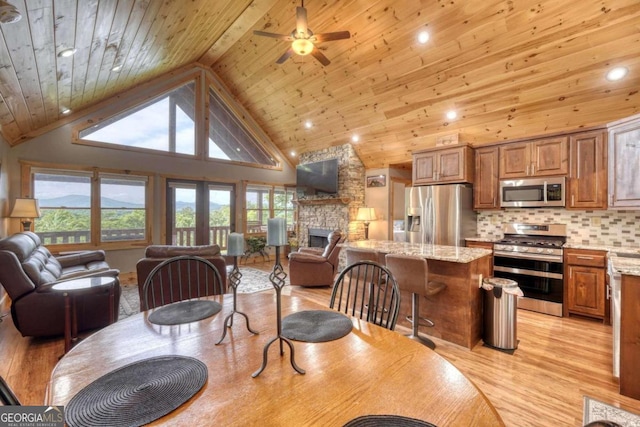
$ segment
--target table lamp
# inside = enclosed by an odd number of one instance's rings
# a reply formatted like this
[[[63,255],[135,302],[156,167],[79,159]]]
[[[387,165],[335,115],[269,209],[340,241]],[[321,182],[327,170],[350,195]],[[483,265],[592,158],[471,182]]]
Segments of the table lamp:
[[[240,283],[242,275],[238,267],[238,256],[244,255],[245,240],[243,233],[229,233],[227,243],[227,255],[233,257],[233,267],[228,276],[228,281],[229,285],[232,289],[233,295],[233,311],[225,318],[224,322],[223,333],[216,345],[220,344],[225,338],[227,333],[227,329],[233,327],[233,319],[235,314],[241,315],[245,318],[248,331],[254,334],[258,334],[258,332],[252,329],[250,325],[248,316],[244,313],[237,310],[237,288]]]
[[[360,221],[364,221],[365,240],[368,240],[368,236],[369,226],[370,221],[374,221],[377,219],[374,208],[360,207],[357,214],[356,220]]]
[[[41,215],[37,199],[27,198],[17,198],[14,205],[13,209],[10,215],[11,218],[21,218],[22,220],[23,231],[30,231],[33,218],[39,218]]]

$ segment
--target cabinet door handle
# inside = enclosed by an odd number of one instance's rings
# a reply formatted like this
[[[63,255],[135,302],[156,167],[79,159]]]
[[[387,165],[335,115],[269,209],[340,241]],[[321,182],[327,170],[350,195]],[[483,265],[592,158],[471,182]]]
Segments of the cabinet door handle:
[[[593,260],[593,257],[591,256],[578,256],[575,258],[579,259],[588,260]]]

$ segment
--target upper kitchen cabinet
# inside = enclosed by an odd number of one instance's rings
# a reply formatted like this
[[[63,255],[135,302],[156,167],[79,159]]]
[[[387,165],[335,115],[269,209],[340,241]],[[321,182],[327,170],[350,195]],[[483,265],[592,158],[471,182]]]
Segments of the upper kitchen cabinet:
[[[549,138],[504,145],[500,147],[500,179],[547,176],[558,175],[566,175],[568,172],[568,144],[566,135],[561,137]]]
[[[606,132],[602,130],[571,135],[569,141],[570,157],[570,167],[568,183],[568,194],[566,206],[569,209],[607,209],[607,159]]]
[[[622,121],[611,125],[609,129],[609,165],[608,170],[609,198],[609,207],[616,208],[635,208],[640,207],[640,115],[633,117],[626,121]]]
[[[475,149],[475,163],[474,202],[474,209],[478,210],[483,209],[499,209],[498,179],[499,157],[499,148],[495,146],[493,147],[484,147]]]
[[[474,161],[473,150],[467,145],[453,147],[449,146],[444,148],[440,147],[418,151],[413,153],[413,186],[450,183],[473,183],[473,165]]]

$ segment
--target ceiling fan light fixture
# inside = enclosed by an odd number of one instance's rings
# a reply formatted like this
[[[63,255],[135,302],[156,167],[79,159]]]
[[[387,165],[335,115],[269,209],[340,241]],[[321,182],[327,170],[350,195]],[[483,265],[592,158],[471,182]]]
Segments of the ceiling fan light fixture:
[[[22,17],[20,11],[13,5],[5,1],[0,1],[0,23],[14,23],[19,21]]]
[[[313,43],[307,39],[297,39],[292,42],[291,47],[296,54],[303,56],[310,54],[314,47]]]

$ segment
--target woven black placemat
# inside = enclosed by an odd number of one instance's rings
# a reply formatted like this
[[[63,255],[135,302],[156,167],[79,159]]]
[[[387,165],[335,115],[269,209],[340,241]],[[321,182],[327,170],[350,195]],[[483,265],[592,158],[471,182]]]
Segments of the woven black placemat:
[[[222,308],[221,304],[215,301],[207,300],[190,300],[188,301],[183,301],[167,305],[154,310],[148,317],[149,322],[160,325],[174,325],[192,322],[204,319],[218,313]]]
[[[175,410],[200,390],[207,381],[208,373],[206,365],[197,359],[179,356],[161,356],[138,361],[115,370],[99,378],[87,386],[72,398],[65,408],[65,422],[71,427],[86,426],[101,427],[140,426],[151,422]]]
[[[344,427],[436,427],[434,424],[421,420],[413,418],[395,415],[369,415],[363,416],[354,419],[345,424]]]
[[[341,313],[335,311],[321,310],[308,310],[294,313],[285,317],[282,321],[282,335],[287,338],[298,341],[313,342],[325,342],[341,338],[348,334],[352,329],[352,322],[350,318]]]

